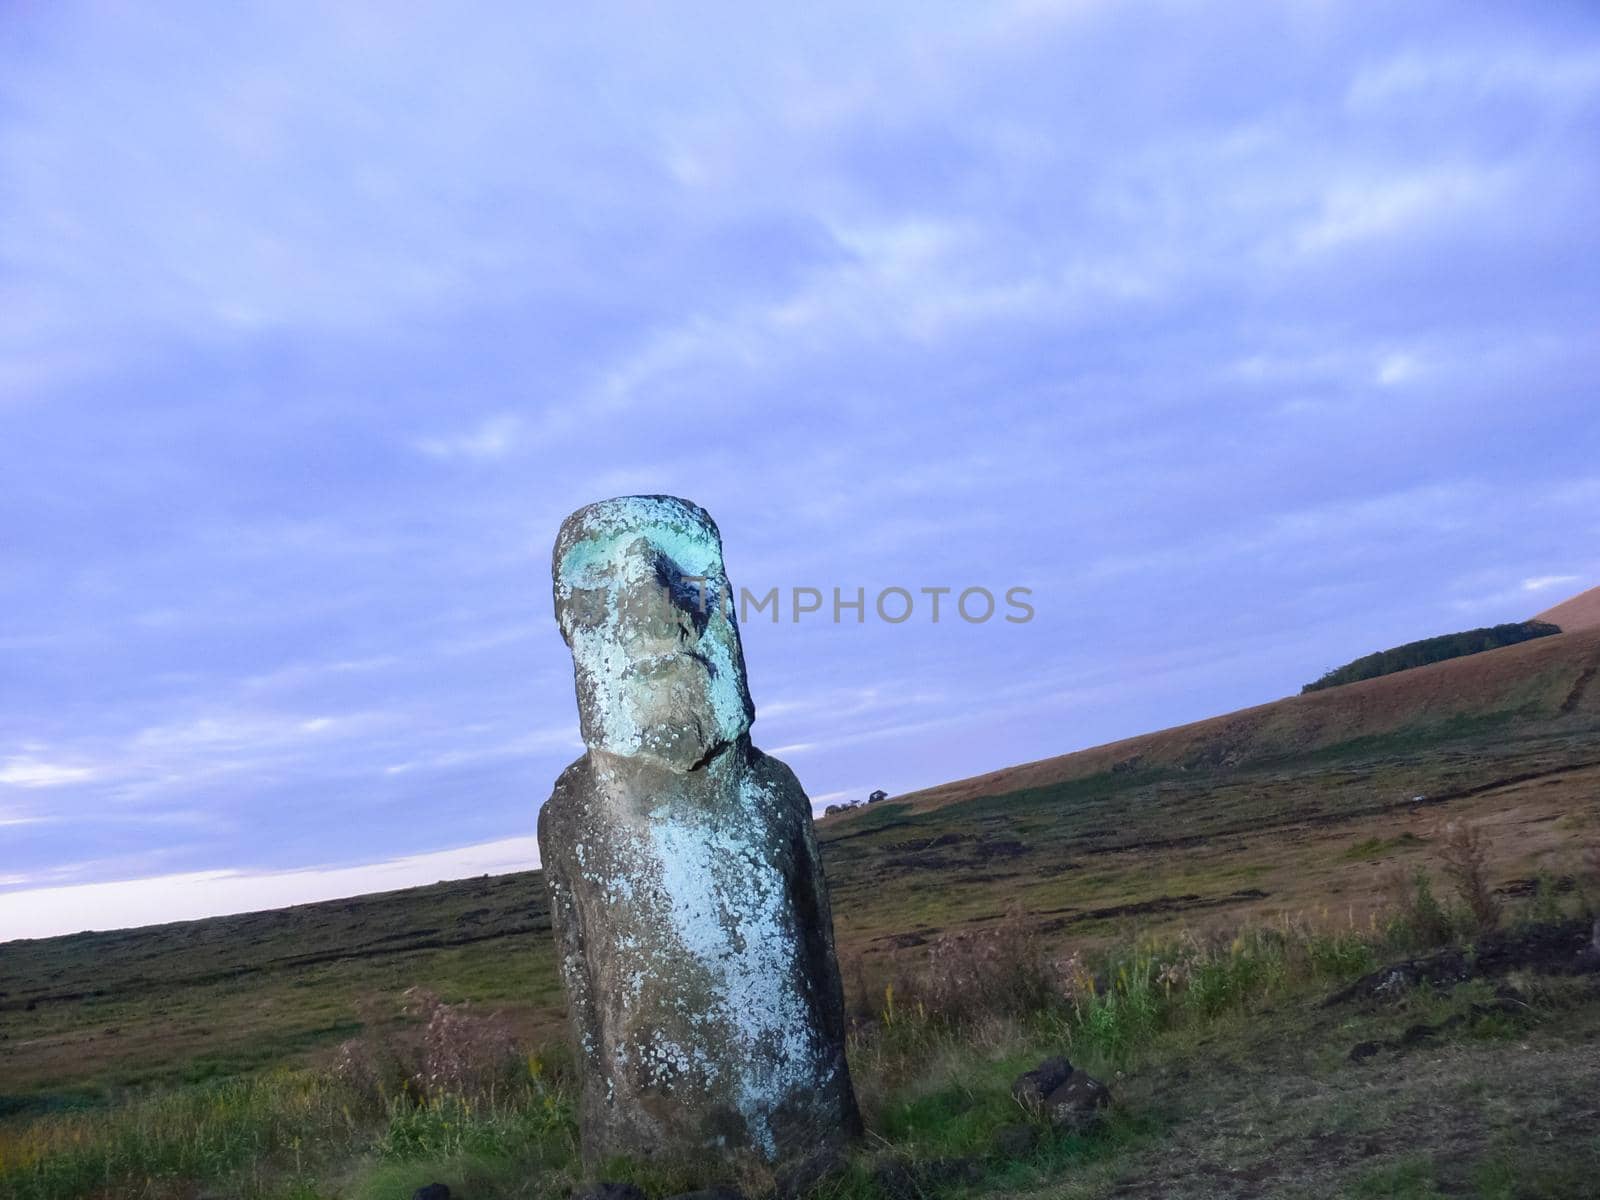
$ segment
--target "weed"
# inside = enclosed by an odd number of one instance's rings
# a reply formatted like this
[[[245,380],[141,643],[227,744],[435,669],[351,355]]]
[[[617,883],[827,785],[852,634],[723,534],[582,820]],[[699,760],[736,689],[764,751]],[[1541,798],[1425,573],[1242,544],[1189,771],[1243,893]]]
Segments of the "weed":
[[[1029,1013],[1048,1006],[1057,991],[1056,974],[1034,927],[1014,908],[1004,919],[984,929],[944,935],[931,943],[922,969],[901,985],[902,1010],[908,1005],[956,1027],[993,1015]],[[894,1017],[892,984],[884,1006],[886,1024]]]
[[[1439,854],[1444,864],[1444,871],[1481,933],[1498,927],[1500,919],[1500,905],[1489,884],[1487,865],[1487,844],[1480,827],[1472,823],[1453,822],[1446,826]]]
[[[1397,866],[1384,876],[1382,883],[1393,914],[1390,921],[1390,937],[1398,944],[1424,948],[1447,944],[1454,936],[1454,922],[1434,895],[1429,877],[1421,867],[1409,872]]]
[[[1554,923],[1560,920],[1563,915],[1554,878],[1548,871],[1541,871],[1536,878],[1534,900],[1527,917],[1535,923]]]

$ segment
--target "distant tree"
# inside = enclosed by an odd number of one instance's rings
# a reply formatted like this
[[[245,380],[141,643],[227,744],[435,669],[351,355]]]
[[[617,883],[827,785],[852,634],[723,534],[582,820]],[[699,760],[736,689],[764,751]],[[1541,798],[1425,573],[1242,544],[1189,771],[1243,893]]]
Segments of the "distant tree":
[[[1529,621],[1499,625],[1425,639],[1364,656],[1331,671],[1302,688],[1302,694],[1385,675],[1437,662],[1499,648],[1562,632],[1558,626],[1544,622]]]

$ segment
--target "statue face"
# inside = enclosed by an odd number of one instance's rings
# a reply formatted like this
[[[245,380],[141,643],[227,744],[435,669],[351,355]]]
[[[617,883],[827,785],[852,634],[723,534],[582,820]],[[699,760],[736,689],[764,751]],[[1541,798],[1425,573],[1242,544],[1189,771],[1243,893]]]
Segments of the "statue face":
[[[556,615],[574,659],[581,729],[587,746],[620,755],[649,757],[680,771],[691,769],[747,731],[753,717],[736,621],[730,601],[718,530],[702,509],[674,497],[623,497],[589,506],[568,517],[558,536],[553,565]]]

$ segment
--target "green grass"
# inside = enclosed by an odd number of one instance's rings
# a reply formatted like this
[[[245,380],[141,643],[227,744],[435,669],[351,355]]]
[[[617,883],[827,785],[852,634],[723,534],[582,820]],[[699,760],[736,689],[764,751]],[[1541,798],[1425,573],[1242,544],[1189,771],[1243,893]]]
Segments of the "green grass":
[[[1434,1168],[1429,1160],[1413,1159],[1376,1168],[1364,1173],[1350,1188],[1347,1194],[1356,1200],[1446,1200],[1434,1185]]]
[[[1423,839],[1408,831],[1399,835],[1391,837],[1370,837],[1347,848],[1341,855],[1346,861],[1373,861],[1389,856],[1397,851],[1417,847],[1423,845]]]
[[[1600,1163],[1593,1079],[1600,1001],[1583,980],[1523,980],[1526,1010],[1514,1016],[1481,1012],[1496,996],[1489,982],[1408,993],[1385,1007],[1326,1012],[1316,1002],[1332,988],[1402,949],[1399,924],[1334,929],[1283,920],[1224,937],[1149,937],[1063,962],[1029,938],[956,942],[921,973],[884,986],[875,1015],[851,1041],[851,1064],[871,1133],[840,1174],[814,1188],[813,1200],[882,1200],[897,1187],[890,1163],[927,1196],[964,1191],[1099,1197],[1137,1180],[1178,1172],[1170,1195],[1219,1196],[1226,1171],[1276,1178],[1284,1196],[1427,1197],[1438,1195],[1578,1197]],[[109,1195],[176,1199],[203,1190],[244,1200],[388,1200],[435,1180],[477,1200],[563,1196],[585,1178],[577,1159],[570,1057],[558,1049],[523,1060],[513,1076],[477,1094],[416,1095],[322,1069],[277,1070],[158,1089],[94,1109],[16,1114],[0,1123],[0,1192],[10,1200],[72,1200]],[[1060,1052],[1111,1085],[1119,1102],[1102,1125],[1086,1135],[1051,1131],[1011,1098],[1010,1083],[1039,1060]],[[736,1163],[715,1181],[686,1167],[616,1163],[604,1175],[638,1182],[655,1198],[714,1181],[758,1190],[771,1179]],[[985,954],[998,943],[1002,956],[982,960],[1002,983],[975,1006],[959,1002],[938,972],[962,969],[960,954]],[[1445,1028],[1419,1059],[1397,1049],[1358,1067],[1345,1061],[1350,1044],[1391,1039],[1420,1022]],[[1319,1160],[1328,1139],[1380,1138],[1395,1135],[1371,1163],[1365,1150],[1333,1165]],[[1457,1147],[1463,1122],[1482,1124],[1481,1152],[1454,1154],[1446,1171],[1418,1146]],[[1021,1123],[1038,1128],[1036,1149],[1018,1157],[995,1150],[996,1131]],[[1507,1074],[1506,1062],[1536,1043],[1526,1079]],[[1010,986],[1042,971],[1055,981],[1045,994]],[[1579,1131],[1571,1145],[1538,1140],[1538,1128]],[[1363,1080],[1380,1072],[1400,1084],[1374,1094]]]

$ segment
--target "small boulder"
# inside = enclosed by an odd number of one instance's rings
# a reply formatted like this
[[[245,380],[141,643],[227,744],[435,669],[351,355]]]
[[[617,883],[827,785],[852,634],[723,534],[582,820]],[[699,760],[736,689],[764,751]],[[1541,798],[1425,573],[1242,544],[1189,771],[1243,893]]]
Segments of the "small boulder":
[[[1003,1159],[1019,1159],[1029,1157],[1036,1148],[1040,1132],[1035,1126],[1021,1123],[1004,1125],[995,1130],[992,1140],[993,1151],[996,1156]]]
[[[1111,1100],[1109,1089],[1102,1083],[1082,1071],[1074,1071],[1064,1083],[1049,1093],[1043,1105],[1043,1112],[1047,1120],[1055,1127],[1075,1132],[1084,1132],[1098,1122]]]
[[[1041,1110],[1050,1095],[1068,1081],[1075,1071],[1072,1065],[1065,1057],[1057,1056],[1043,1061],[1035,1068],[1019,1076],[1012,1086],[1012,1095],[1018,1102],[1031,1111]]]
[[[413,1192],[412,1200],[450,1200],[451,1193],[449,1187],[442,1183],[434,1182],[419,1188]]]
[[[1348,1060],[1353,1063],[1359,1063],[1377,1055],[1384,1048],[1383,1043],[1376,1041],[1364,1041],[1354,1046],[1349,1053]]]

